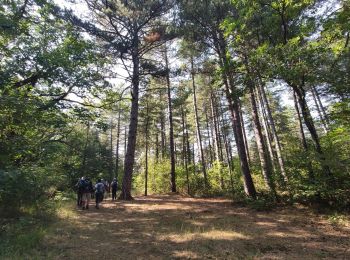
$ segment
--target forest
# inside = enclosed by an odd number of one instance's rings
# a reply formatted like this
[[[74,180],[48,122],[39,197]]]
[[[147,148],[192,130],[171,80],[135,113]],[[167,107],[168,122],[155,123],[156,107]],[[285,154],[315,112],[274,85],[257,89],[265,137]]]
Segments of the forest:
[[[77,181],[83,176],[95,182],[99,177],[110,182],[115,178],[119,181],[117,207],[139,206],[143,210],[163,196],[168,204],[178,200],[195,208],[188,219],[226,210],[218,207],[223,199],[229,205],[226,213],[228,218],[233,206],[246,207],[250,210],[287,210],[294,206],[327,211],[336,222],[346,222],[350,207],[350,0],[0,0],[0,240],[1,258],[20,248],[28,250],[39,243],[47,234],[43,227],[59,214],[83,214],[73,207]],[[14,246],[17,235],[30,230],[30,225],[41,226],[33,238],[22,238],[22,244]],[[210,257],[209,253],[195,252],[168,256],[191,259]],[[270,248],[260,249],[252,255],[236,255],[238,259],[263,256]],[[198,214],[196,199],[210,208]],[[165,257],[153,252],[143,252],[138,256]],[[309,259],[334,256],[328,251],[329,255],[309,255]],[[105,216],[113,220],[113,212],[105,212]],[[46,258],[40,252],[34,259]],[[122,218],[130,219],[126,209]],[[226,257],[213,254],[214,259]],[[234,259],[229,252],[226,259]],[[98,218],[104,218],[102,211]]]

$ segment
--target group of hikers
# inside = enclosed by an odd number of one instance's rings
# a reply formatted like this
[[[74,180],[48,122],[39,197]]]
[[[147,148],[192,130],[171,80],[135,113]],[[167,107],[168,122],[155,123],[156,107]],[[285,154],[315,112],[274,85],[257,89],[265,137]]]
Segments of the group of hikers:
[[[110,191],[112,191],[112,200],[115,200],[118,186],[118,183],[116,178],[110,183],[106,180],[98,179],[96,184],[93,185],[91,180],[85,177],[81,177],[78,181],[76,185],[77,195],[77,203],[78,207],[80,207],[84,210],[89,209],[89,205],[91,198],[95,198],[96,205],[95,206],[98,210],[100,204],[105,197],[109,195]]]

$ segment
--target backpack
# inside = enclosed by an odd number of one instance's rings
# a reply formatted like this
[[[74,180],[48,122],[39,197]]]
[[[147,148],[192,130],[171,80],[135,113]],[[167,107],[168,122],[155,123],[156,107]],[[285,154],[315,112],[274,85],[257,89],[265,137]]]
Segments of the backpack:
[[[83,192],[84,191],[86,186],[87,186],[86,183],[86,181],[84,180],[79,180],[78,185],[78,190],[79,192]]]
[[[103,183],[97,183],[96,186],[96,193],[104,193],[104,187]]]
[[[117,189],[118,183],[115,181],[112,182],[112,187],[113,189]]]
[[[90,193],[92,189],[91,185],[92,187],[92,185],[91,181],[85,181],[85,184],[83,188],[83,192]]]

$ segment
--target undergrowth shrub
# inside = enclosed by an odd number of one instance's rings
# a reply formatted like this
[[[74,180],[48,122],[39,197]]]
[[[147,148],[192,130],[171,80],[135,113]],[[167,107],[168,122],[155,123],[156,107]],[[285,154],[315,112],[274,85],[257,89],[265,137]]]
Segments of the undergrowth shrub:
[[[51,199],[52,199],[55,193],[54,183],[48,172],[39,168],[28,168],[24,169],[4,170],[0,170],[0,207],[2,215],[21,214],[21,213],[40,214],[44,212],[48,212],[54,209],[54,204]]]

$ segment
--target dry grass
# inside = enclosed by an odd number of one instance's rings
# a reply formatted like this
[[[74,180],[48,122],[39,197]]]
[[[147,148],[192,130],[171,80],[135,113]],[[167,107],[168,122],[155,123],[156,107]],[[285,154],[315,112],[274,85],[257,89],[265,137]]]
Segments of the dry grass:
[[[316,215],[306,208],[288,208],[278,209],[268,212],[257,212],[251,209],[234,206],[227,200],[219,199],[200,199],[186,198],[176,195],[139,197],[133,202],[112,202],[108,200],[104,202],[101,209],[97,210],[92,207],[89,211],[76,210],[72,205],[70,210],[63,210],[60,215],[62,220],[56,224],[52,231],[46,238],[41,249],[42,258],[62,259],[215,259],[350,259],[350,228],[347,221],[344,225],[332,225],[325,217]]]

